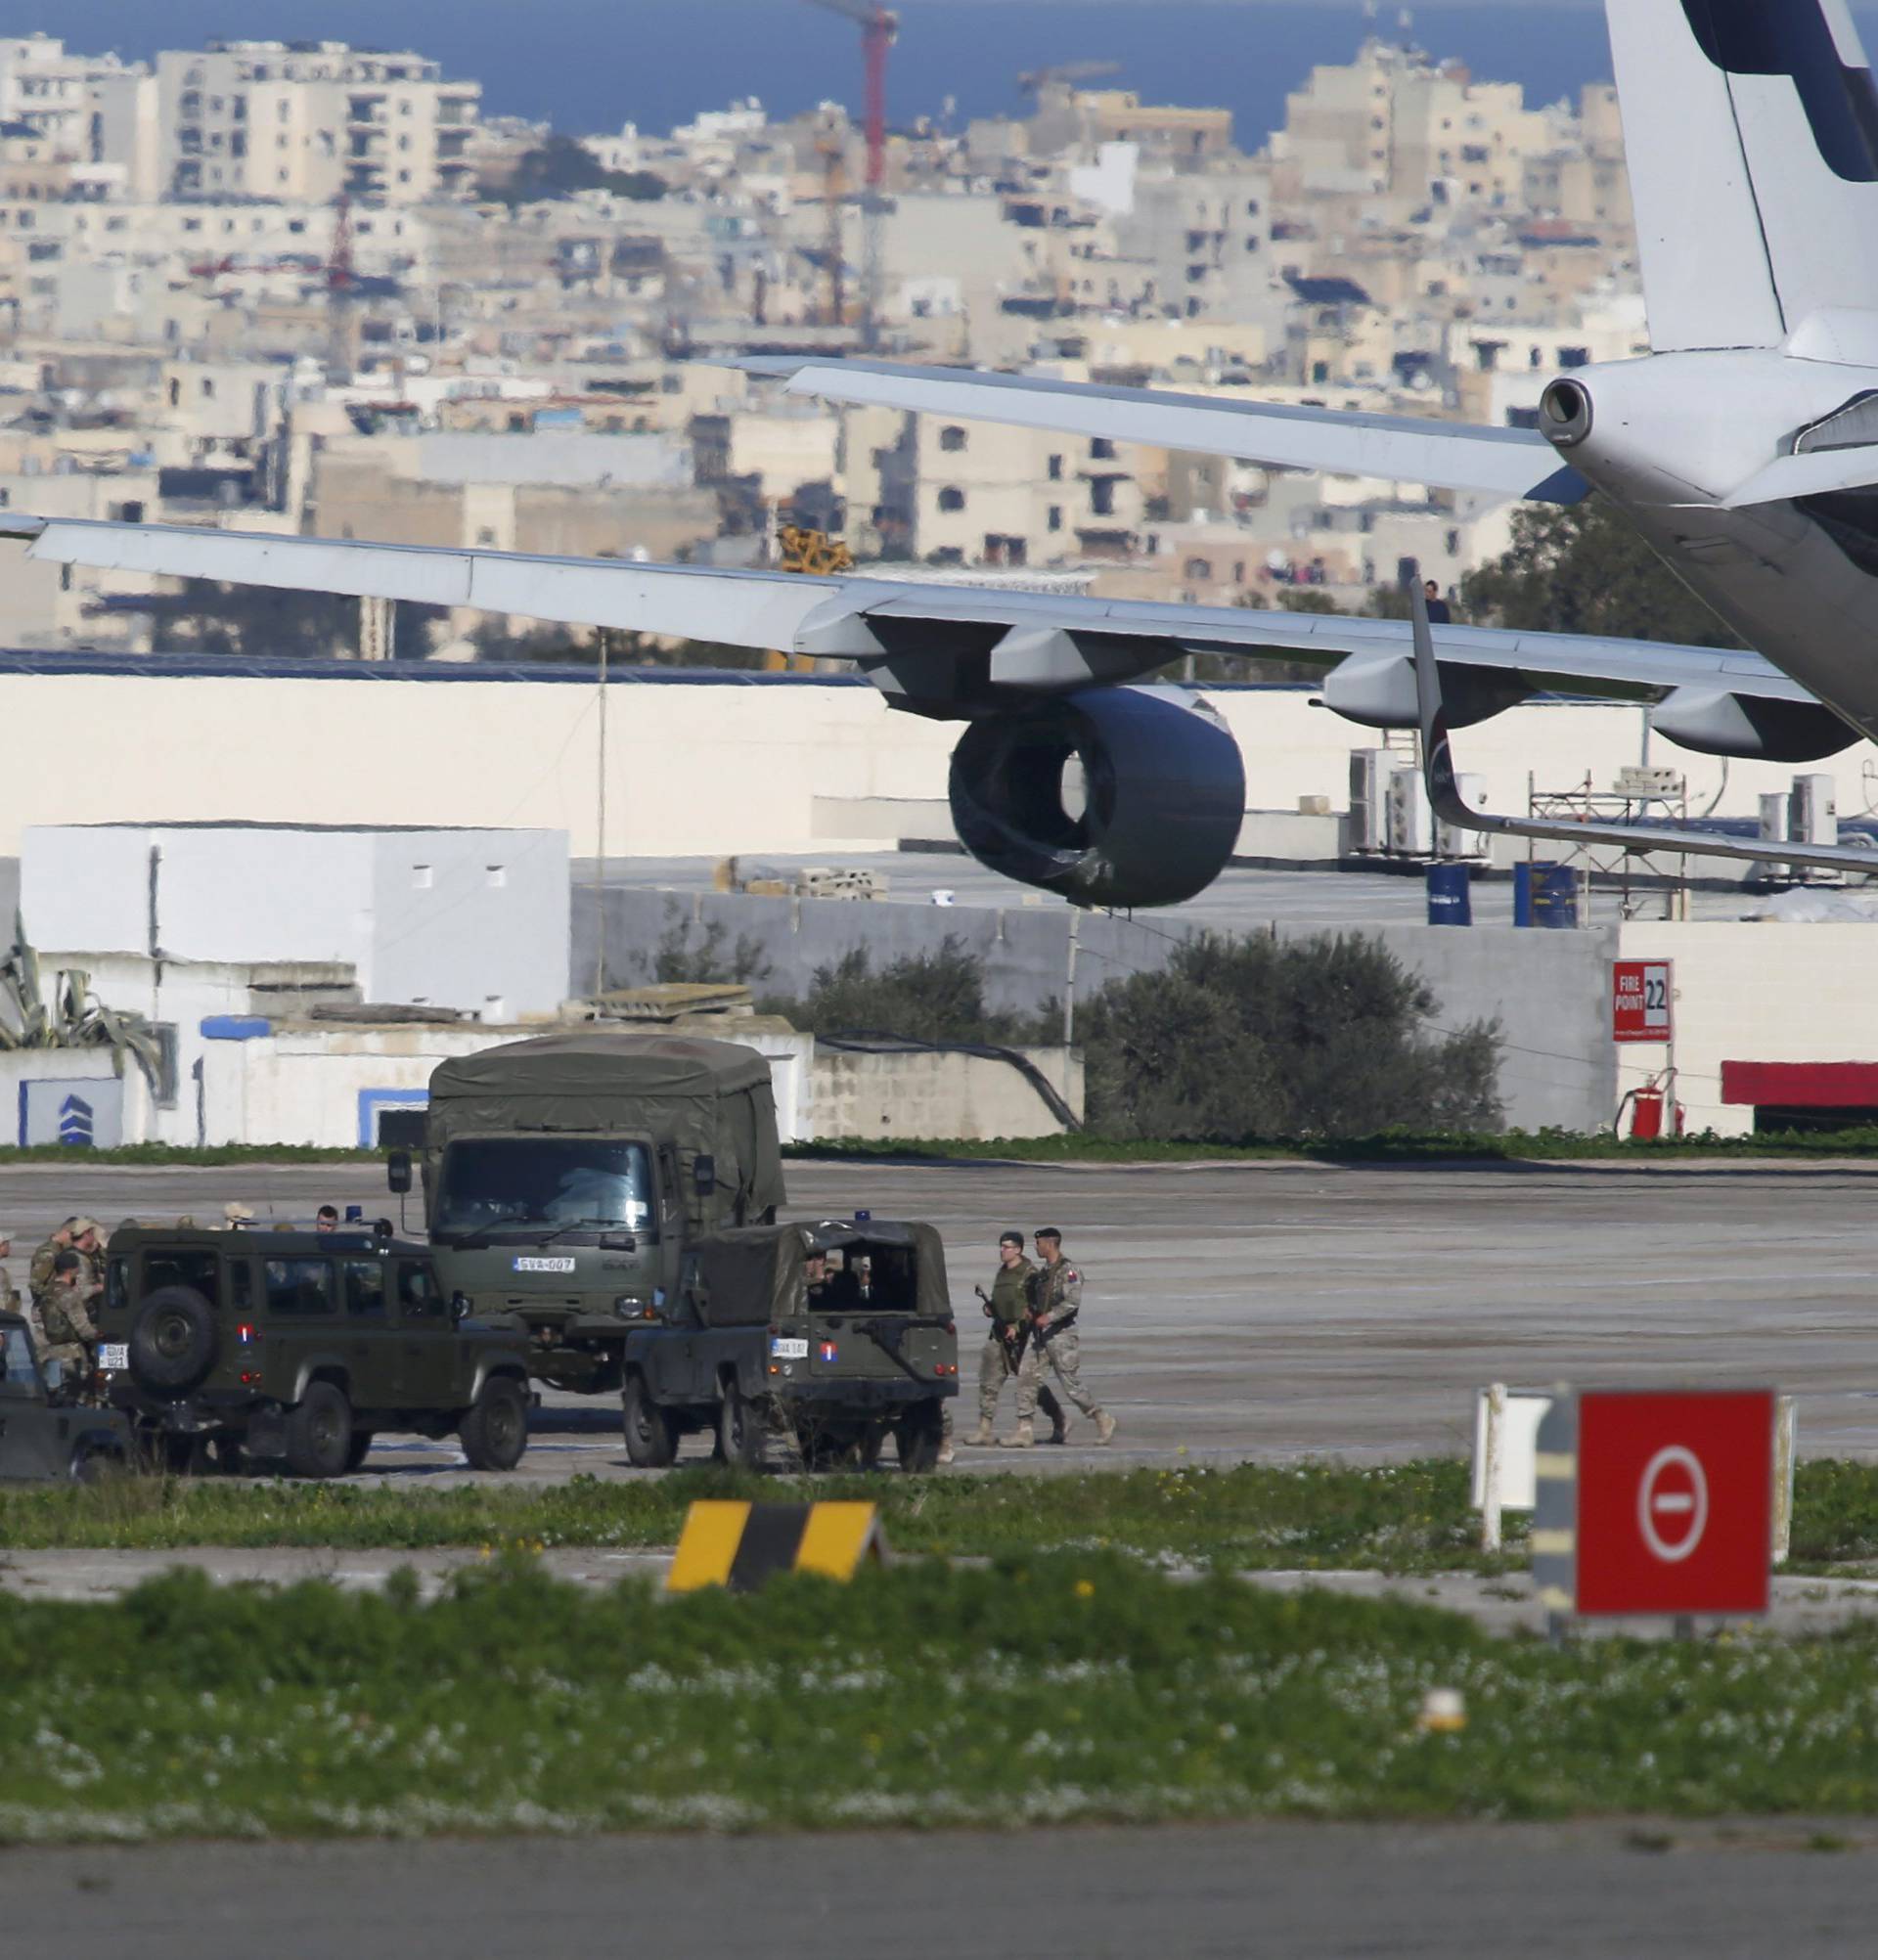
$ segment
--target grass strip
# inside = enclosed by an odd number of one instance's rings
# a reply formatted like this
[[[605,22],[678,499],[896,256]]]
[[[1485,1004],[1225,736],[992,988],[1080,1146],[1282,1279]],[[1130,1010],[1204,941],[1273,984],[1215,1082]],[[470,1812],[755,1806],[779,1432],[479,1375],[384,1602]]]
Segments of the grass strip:
[[[992,1558],[1072,1548],[1263,1570],[1368,1569],[1407,1574],[1522,1570],[1524,1519],[1509,1518],[1510,1549],[1491,1559],[1478,1552],[1478,1521],[1469,1508],[1469,1466],[1459,1458],[1362,1467],[1320,1462],[1219,1468],[1197,1465],[1034,1476],[764,1478],[702,1465],[658,1478],[410,1490],[363,1482],[306,1483],[128,1477],[85,1488],[16,1488],[0,1492],[0,1549],[177,1549],[195,1546],[409,1549],[657,1548],[675,1543],[687,1505],[699,1497],[865,1499],[879,1504],[891,1543],[910,1552]],[[1878,1563],[1878,1464],[1822,1459],[1798,1466],[1790,1571],[1819,1573]]]
[[[378,1548],[644,1547],[675,1544],[687,1505],[697,1497],[748,1497],[786,1502],[816,1496],[874,1501],[881,1509],[891,1544],[912,1552],[987,1556],[1029,1553],[1070,1545],[1186,1560],[1227,1559],[1244,1568],[1364,1567],[1406,1571],[1503,1568],[1473,1553],[1464,1463],[1431,1460],[1370,1469],[1335,1465],[1185,1467],[1033,1477],[950,1475],[917,1480],[891,1474],[813,1479],[765,1478],[705,1466],[625,1483],[579,1476],[563,1484],[410,1491],[353,1482],[253,1484],[207,1479],[120,1478],[88,1488],[19,1489],[0,1494],[0,1550],[61,1548],[164,1549],[191,1546]]]
[[[106,1606],[0,1598],[0,1641],[33,1660],[0,1682],[0,1840],[899,1825],[1282,1816],[1399,1818],[1878,1812],[1878,1636],[1861,1630],[1810,1641],[1604,1642],[1577,1651],[1486,1637],[1457,1617],[1404,1603],[1264,1594],[1224,1574],[1181,1583],[1116,1555],[1088,1552],[969,1569],[915,1564],[863,1575],[851,1587],[785,1578],[752,1598],[709,1593],[664,1602],[642,1581],[600,1593],[556,1583],[514,1559],[477,1570],[425,1605],[408,1576],[380,1596],[310,1584],[275,1593],[177,1574]],[[1431,1687],[1460,1689],[1469,1722],[1460,1734],[1423,1734],[1416,1717]]]

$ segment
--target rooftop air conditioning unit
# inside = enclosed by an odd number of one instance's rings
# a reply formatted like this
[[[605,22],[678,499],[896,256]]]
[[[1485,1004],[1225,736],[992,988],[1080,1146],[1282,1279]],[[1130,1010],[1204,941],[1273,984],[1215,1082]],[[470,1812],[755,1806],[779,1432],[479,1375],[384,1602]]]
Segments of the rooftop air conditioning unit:
[[[1378,852],[1387,847],[1386,789],[1388,751],[1372,748],[1350,751],[1349,835],[1347,848],[1354,852]]]
[[[1389,775],[1387,797],[1387,850],[1402,856],[1433,856],[1435,846],[1434,822],[1420,769],[1400,767]]]

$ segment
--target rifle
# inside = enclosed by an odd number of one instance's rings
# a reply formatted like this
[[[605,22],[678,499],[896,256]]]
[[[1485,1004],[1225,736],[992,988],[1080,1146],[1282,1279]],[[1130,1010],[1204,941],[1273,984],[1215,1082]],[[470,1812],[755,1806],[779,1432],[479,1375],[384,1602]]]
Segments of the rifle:
[[[1001,1351],[1008,1377],[1016,1377],[1029,1337],[1030,1325],[1028,1318],[1017,1323],[1019,1331],[1015,1340],[1004,1339],[1002,1330],[1005,1323],[997,1321],[990,1297],[979,1285],[974,1291],[983,1304],[987,1316],[993,1318],[1001,1343]]]

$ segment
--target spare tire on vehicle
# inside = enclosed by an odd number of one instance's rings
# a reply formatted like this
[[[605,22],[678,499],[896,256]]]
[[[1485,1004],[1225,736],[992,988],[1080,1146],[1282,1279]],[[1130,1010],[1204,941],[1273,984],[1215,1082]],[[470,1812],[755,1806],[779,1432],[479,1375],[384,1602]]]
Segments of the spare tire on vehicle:
[[[154,1291],[138,1310],[127,1343],[129,1370],[139,1384],[150,1389],[180,1391],[195,1387],[212,1369],[219,1347],[215,1309],[201,1293],[184,1286],[164,1286]]]

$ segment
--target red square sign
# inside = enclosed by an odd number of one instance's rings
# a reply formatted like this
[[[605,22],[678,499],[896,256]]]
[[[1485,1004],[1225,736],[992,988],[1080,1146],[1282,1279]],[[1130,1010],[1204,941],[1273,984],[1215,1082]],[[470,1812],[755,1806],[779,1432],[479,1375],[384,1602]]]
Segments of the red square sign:
[[[1621,960],[1613,962],[1612,1010],[1613,1041],[1668,1043],[1673,1035],[1673,973],[1671,961]]]
[[[1733,1393],[1585,1393],[1578,1400],[1575,1609],[1582,1614],[1719,1615],[1764,1613],[1767,1608],[1771,1555],[1774,1398],[1771,1390]]]

